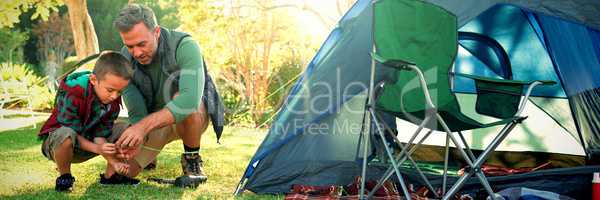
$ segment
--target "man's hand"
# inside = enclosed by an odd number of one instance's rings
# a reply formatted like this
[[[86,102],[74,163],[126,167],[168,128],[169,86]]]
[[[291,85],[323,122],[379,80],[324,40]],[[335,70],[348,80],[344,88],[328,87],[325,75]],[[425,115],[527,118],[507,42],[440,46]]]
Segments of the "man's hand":
[[[133,158],[138,152],[139,154],[138,148],[132,147],[134,148],[127,147],[129,148],[117,148],[117,152],[116,157],[120,159],[129,160]]]
[[[139,128],[138,127],[134,125],[127,128],[122,134],[119,138],[116,143],[117,146],[121,148],[127,148],[138,147],[143,142],[145,135],[144,130]]]
[[[118,152],[115,144],[111,143],[103,143],[98,145],[98,154],[105,156],[111,156]]]

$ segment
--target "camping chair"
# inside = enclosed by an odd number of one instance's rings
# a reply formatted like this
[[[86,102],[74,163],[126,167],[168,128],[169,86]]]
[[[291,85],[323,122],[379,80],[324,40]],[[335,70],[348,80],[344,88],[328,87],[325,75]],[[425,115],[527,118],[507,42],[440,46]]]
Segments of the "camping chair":
[[[383,141],[391,165],[372,191],[376,191],[380,185],[394,174],[398,176],[405,198],[410,199],[406,185],[398,168],[406,160],[411,160],[410,156],[419,145],[424,140],[434,131],[441,131],[446,133],[445,171],[442,187],[445,192],[449,140],[453,143],[468,166],[469,170],[455,182],[448,192],[444,194],[443,199],[447,199],[456,193],[471,176],[475,175],[490,196],[497,198],[481,169],[482,164],[517,124],[527,118],[521,114],[534,87],[541,85],[553,85],[554,81],[524,81],[500,79],[452,72],[452,67],[457,51],[458,32],[455,16],[439,7],[428,3],[414,0],[379,0],[373,4],[373,29],[374,47],[372,55],[371,79],[366,118],[374,123],[374,128]],[[496,122],[486,123],[477,121],[461,112],[457,99],[451,88],[451,81],[455,75],[475,80],[477,96],[476,110],[479,114],[499,118]],[[401,146],[401,152],[395,155],[388,146],[384,134],[391,131],[383,131],[377,112],[385,112],[419,126],[405,146]],[[504,125],[500,132],[478,157],[472,153],[463,136],[461,131],[490,127]],[[376,97],[374,80],[376,67],[390,67],[395,69],[394,75],[382,84],[377,86],[381,88]],[[495,53],[503,64],[507,64],[504,50],[496,43],[483,42],[487,45],[497,45]],[[423,129],[429,129],[421,140],[413,145],[414,141]],[[465,33],[464,39],[475,40],[477,34]],[[363,178],[366,172],[367,157],[363,155]],[[460,137],[461,143],[452,133],[457,132]],[[369,133],[364,136],[368,142]],[[366,154],[368,148],[364,148],[364,154]],[[372,193],[366,198],[371,198]]]

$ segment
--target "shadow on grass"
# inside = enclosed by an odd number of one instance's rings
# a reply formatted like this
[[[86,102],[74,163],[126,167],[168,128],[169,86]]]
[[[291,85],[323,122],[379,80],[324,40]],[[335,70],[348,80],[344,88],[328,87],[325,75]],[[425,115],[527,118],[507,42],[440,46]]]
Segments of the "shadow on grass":
[[[46,190],[41,190],[31,193],[21,193],[17,195],[9,196],[3,196],[5,195],[0,196],[0,199],[7,199],[5,200],[14,199],[61,199],[65,199],[69,198],[70,194],[69,193],[65,193],[57,192],[53,189],[44,189]]]
[[[81,199],[141,199],[139,198],[148,199],[180,199],[186,189],[181,188],[169,187],[159,187],[155,185],[150,184],[143,182],[140,184],[135,186],[123,185],[106,186],[98,183],[95,183],[89,186],[86,191],[81,197]]]
[[[180,199],[186,189],[170,187],[158,187],[150,184],[144,183],[135,186],[123,185],[107,186],[94,183],[86,188],[84,193],[80,195],[75,193],[67,193],[57,192],[52,189],[41,190],[31,193],[24,192],[11,196],[0,196],[0,199],[68,199],[66,198],[75,199],[149,199]],[[76,183],[74,187],[78,187]]]

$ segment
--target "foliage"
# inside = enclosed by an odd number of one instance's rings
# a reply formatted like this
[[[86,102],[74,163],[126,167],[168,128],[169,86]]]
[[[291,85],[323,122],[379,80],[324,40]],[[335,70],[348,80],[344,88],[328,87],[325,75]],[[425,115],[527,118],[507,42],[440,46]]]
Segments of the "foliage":
[[[57,11],[59,6],[63,4],[63,0],[18,0],[16,1],[0,1],[0,27],[13,27],[13,25],[19,22],[19,17],[22,13],[27,11],[31,8],[35,8],[35,11],[31,17],[31,21],[40,18],[45,21],[49,16],[51,11]]]
[[[99,46],[99,50],[119,50],[123,46],[119,35],[117,31],[113,27],[113,22],[117,15],[119,11],[123,6],[127,4],[127,0],[112,0],[98,1],[88,0],[87,2],[89,15],[90,15],[98,38]]]
[[[37,44],[38,58],[44,70],[45,74],[48,78],[48,82],[51,86],[54,84],[57,77],[62,70],[61,68],[63,65],[66,57],[71,55],[74,53],[73,38],[68,15],[60,15],[56,12],[52,13],[47,21],[41,22],[34,26],[32,32],[37,38]]]
[[[145,5],[151,8],[154,12],[159,25],[172,29],[178,28],[180,24],[178,17],[177,19],[178,8],[177,4],[175,0],[133,0],[133,2]]]
[[[15,29],[11,29],[4,27],[6,28],[0,28],[0,45],[0,58],[0,62],[7,62],[12,63],[16,62],[19,63],[23,61],[23,56],[22,47],[29,38],[28,36],[28,32],[24,31],[20,31]]]
[[[123,45],[119,33],[113,26],[113,22],[121,8],[123,8],[128,2],[128,0],[114,0],[96,1],[88,0],[88,10],[93,22],[97,36],[98,36],[100,50],[120,50]],[[132,3],[137,3],[145,5],[151,8],[155,13],[158,23],[162,26],[170,28],[175,28],[179,26],[179,22],[175,14],[177,11],[177,4],[172,0],[162,0],[158,1],[154,0],[136,0]]]
[[[0,82],[2,86],[2,91],[0,91],[2,95],[1,102],[2,100],[4,108],[16,108],[14,107],[28,108],[36,110],[50,110],[53,105],[55,95],[53,90],[49,89],[45,84],[45,79],[36,75],[23,64],[16,64],[2,63],[0,66]]]
[[[228,108],[228,119],[246,119],[246,117],[235,115],[249,115],[252,123],[257,126],[266,121],[275,111],[278,105],[274,102],[281,102],[283,95],[272,95],[270,94],[279,87],[271,87],[279,83],[289,82],[290,75],[284,76],[285,67],[293,66],[298,67],[296,72],[302,71],[300,66],[305,66],[307,58],[313,54],[315,49],[299,31],[292,18],[286,13],[286,8],[278,6],[275,1],[265,0],[248,2],[244,1],[224,1],[179,1],[179,12],[178,16],[181,23],[181,29],[189,33],[200,42],[204,57],[213,76],[217,78]],[[278,97],[273,100],[267,98]]]

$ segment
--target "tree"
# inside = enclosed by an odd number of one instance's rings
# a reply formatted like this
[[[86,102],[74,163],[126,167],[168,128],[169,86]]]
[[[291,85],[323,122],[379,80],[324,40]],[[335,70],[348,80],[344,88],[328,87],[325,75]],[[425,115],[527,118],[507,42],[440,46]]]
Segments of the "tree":
[[[18,1],[0,1],[0,27],[12,27],[15,23],[19,22],[19,16],[31,8],[35,8],[35,11],[31,18],[32,20],[40,18],[44,21],[48,19],[51,11],[57,11],[57,8],[65,3],[67,5],[70,18],[72,32],[78,59],[81,59],[93,54],[99,52],[97,37],[90,17],[87,8],[87,4],[85,0],[63,0],[44,0],[20,0]]]
[[[57,11],[57,8],[63,4],[62,0],[19,0],[17,1],[0,1],[0,27],[7,27],[11,28],[15,24],[19,22],[19,17],[22,13],[27,11],[31,8],[35,8],[35,12],[31,17],[31,21],[40,18],[45,21],[49,16],[51,11]]]
[[[249,113],[252,125],[258,126],[274,113],[277,106],[272,102],[281,102],[281,98],[275,101],[270,100],[273,96],[271,92],[277,89],[272,87],[273,83],[288,82],[277,76],[283,67],[303,67],[308,59],[306,55],[311,55],[315,51],[293,23],[293,18],[287,15],[286,7],[278,7],[274,1],[268,0],[246,1],[236,0],[225,2],[221,1],[179,2],[179,19],[181,23],[181,29],[189,33],[200,42],[204,58],[210,67],[211,72],[224,84],[224,95],[227,100],[230,95],[237,101],[237,107],[228,107],[232,113]]]
[[[93,22],[94,27],[98,38],[99,46],[99,50],[119,50],[123,45],[119,34],[113,26],[113,21],[117,16],[119,11],[123,6],[127,4],[127,0],[114,0],[92,1],[88,0],[88,10]]]
[[[48,78],[49,85],[54,85],[56,79],[62,72],[61,68],[63,65],[66,57],[74,53],[73,40],[69,24],[69,15],[61,15],[56,12],[53,12],[47,21],[39,23],[33,27],[32,32],[38,38],[37,46],[39,63],[43,66],[44,71]]]
[[[98,41],[94,28],[92,21],[88,13],[87,4],[86,0],[65,0],[68,10],[70,21],[75,47],[75,49],[78,59],[82,59],[88,56],[99,52]]]

